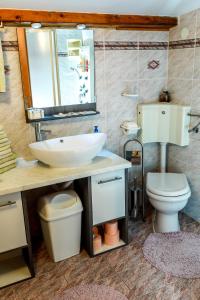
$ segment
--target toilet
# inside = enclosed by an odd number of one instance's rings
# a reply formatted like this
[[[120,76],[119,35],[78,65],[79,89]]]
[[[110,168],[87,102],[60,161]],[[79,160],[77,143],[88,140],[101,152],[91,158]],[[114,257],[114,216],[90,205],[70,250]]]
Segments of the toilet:
[[[184,106],[176,104],[166,103],[156,103],[152,104],[142,104],[138,105],[138,124],[141,129],[141,133],[140,138],[143,144],[148,143],[153,143],[155,142],[160,143],[160,173],[147,173],[146,192],[150,202],[155,209],[155,212],[153,220],[153,232],[173,232],[180,231],[180,228],[178,216],[178,212],[185,207],[191,195],[191,191],[185,174],[180,173],[166,173],[166,167],[167,147],[168,143],[174,144],[180,146],[189,146],[189,126],[190,120],[189,113],[191,108],[188,106]]]
[[[178,212],[183,209],[186,205],[190,196],[191,196],[191,191],[185,174],[169,173],[147,173],[147,181],[146,190],[149,200],[152,205],[156,210],[156,214],[154,222],[153,228],[155,232],[172,232],[179,231],[180,227],[178,217]]]

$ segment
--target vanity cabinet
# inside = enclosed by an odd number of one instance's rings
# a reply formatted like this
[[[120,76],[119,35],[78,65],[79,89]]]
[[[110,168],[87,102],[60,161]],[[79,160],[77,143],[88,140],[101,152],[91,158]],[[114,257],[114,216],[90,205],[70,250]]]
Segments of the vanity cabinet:
[[[83,215],[82,234],[82,242],[83,246],[91,257],[95,256],[97,255],[125,245],[128,243],[128,197],[127,168],[114,171],[108,172],[77,180],[75,187],[80,197],[84,207]],[[103,229],[103,225],[110,221],[117,221],[120,233],[120,242],[113,246],[108,246],[103,243],[102,247],[99,251],[95,252],[93,248],[93,225]],[[102,235],[102,242],[103,240],[103,233]]]
[[[27,241],[26,236],[24,219],[22,203],[21,197],[21,193],[16,193],[7,195],[0,197],[0,241],[1,239],[0,248],[0,253],[4,252],[21,247],[27,245]]]
[[[117,170],[119,171],[110,172],[102,174],[91,176],[92,202],[92,212],[93,226],[107,221],[108,220],[116,219],[125,216],[125,179],[124,170]]]
[[[21,193],[7,194],[9,195],[0,196],[0,288],[32,277],[34,276],[34,271],[32,259],[32,251],[31,247],[29,230],[29,226],[27,218],[26,205],[22,198]]]
[[[37,200],[42,196],[55,191],[52,186],[56,183],[63,183],[74,180],[74,189],[78,194],[83,204],[82,225],[82,245],[91,257],[123,246],[128,243],[128,168],[132,165],[122,158],[108,151],[104,150],[89,165],[78,168],[67,169],[58,168],[50,169],[39,165],[35,165],[31,168],[16,168],[1,175],[0,188],[0,227],[0,288],[35,276],[32,252],[30,228],[30,221],[31,219],[32,235],[34,231],[40,231],[40,226],[34,226],[39,220],[37,213]],[[104,243],[105,231],[104,224],[111,221],[118,221],[119,238],[115,244],[109,246]],[[97,226],[102,237],[102,246],[100,250],[94,252],[93,245],[93,236],[94,226]],[[8,194],[9,188],[11,192]],[[27,207],[29,207],[29,215]]]

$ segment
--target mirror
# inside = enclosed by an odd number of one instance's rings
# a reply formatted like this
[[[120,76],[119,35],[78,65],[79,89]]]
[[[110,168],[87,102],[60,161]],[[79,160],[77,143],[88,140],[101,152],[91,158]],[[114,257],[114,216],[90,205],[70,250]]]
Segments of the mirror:
[[[94,88],[94,51],[93,30],[57,29],[25,29],[25,35],[29,73],[31,94],[31,103],[28,105],[37,108],[44,108],[62,106],[66,106],[95,103]]]

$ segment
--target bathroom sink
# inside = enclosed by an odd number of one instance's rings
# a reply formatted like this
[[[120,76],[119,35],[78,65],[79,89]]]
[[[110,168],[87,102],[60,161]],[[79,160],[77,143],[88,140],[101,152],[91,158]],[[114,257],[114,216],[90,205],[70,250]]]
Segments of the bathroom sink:
[[[104,145],[106,140],[106,134],[102,133],[94,133],[90,134],[87,134],[57,138],[53,139],[46,140],[29,144],[31,151],[35,158],[44,163],[52,167],[77,167],[91,163],[92,159],[100,152]]]

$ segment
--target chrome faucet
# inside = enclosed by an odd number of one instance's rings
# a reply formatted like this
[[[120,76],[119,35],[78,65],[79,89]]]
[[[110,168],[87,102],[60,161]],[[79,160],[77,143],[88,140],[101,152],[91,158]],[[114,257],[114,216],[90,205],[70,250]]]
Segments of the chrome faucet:
[[[36,141],[41,141],[46,139],[46,133],[51,133],[51,130],[47,130],[41,129],[41,123],[39,122],[35,122],[34,125],[35,129],[35,133]]]

